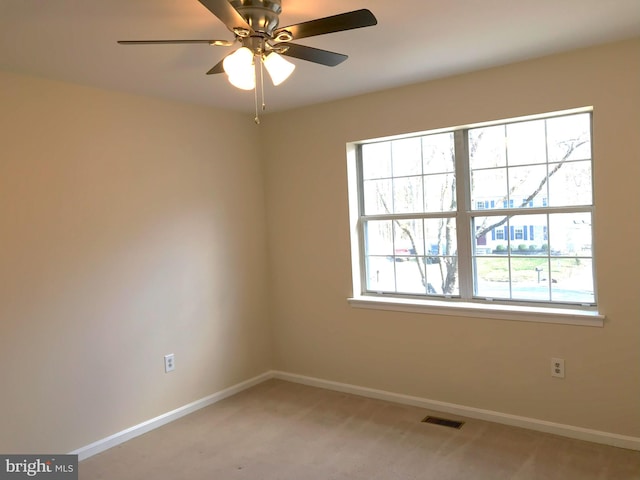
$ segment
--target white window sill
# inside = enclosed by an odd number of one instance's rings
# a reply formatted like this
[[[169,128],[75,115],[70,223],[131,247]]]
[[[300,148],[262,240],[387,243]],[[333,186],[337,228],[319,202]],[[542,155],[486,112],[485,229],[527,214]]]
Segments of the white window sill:
[[[604,326],[605,316],[595,311],[534,306],[526,306],[450,301],[424,300],[389,297],[360,296],[347,299],[352,307],[358,308],[442,315],[471,317],[561,324],[600,327]]]

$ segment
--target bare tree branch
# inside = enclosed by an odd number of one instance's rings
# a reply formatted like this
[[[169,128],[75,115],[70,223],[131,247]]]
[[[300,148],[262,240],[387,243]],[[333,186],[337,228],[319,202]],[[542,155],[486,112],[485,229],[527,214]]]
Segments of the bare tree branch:
[[[458,259],[456,255],[450,255],[454,248],[453,243],[452,224],[456,220],[448,216],[447,218],[441,218],[438,228],[438,252],[440,260],[440,274],[442,285],[442,293],[447,294],[452,294],[456,284]],[[518,208],[524,207],[541,193],[547,183],[562,167],[574,151],[588,141],[577,139],[572,139],[567,142],[568,148],[560,161],[544,176],[536,187],[521,203]],[[414,258],[423,284],[430,294],[435,291],[427,282],[426,275],[426,267],[417,253],[418,251],[413,232],[408,223],[404,223],[397,219],[392,219],[393,223],[410,242]],[[446,183],[442,188],[440,205],[443,211],[445,204],[449,203],[450,209],[454,209],[456,204],[456,185],[455,181],[450,184]],[[505,224],[509,219],[518,214],[515,208],[514,213],[506,216],[498,221],[488,226],[482,226],[480,231],[476,233],[475,237],[480,238],[492,230]],[[380,189],[376,186],[377,197],[386,213],[391,215],[392,213]],[[481,132],[469,146],[470,158],[475,154],[484,132]],[[517,190],[518,185],[514,185],[503,199],[505,200]],[[451,159],[455,161],[454,151],[450,151]],[[424,255],[429,256],[430,251],[426,251]],[[447,203],[447,193],[451,194]],[[395,245],[395,239],[392,240]]]
[[[518,208],[523,208],[539,194],[552,176],[556,174],[565,163],[572,153],[579,147],[587,142],[587,140],[576,141],[576,143],[572,143],[571,146],[560,161],[541,181],[534,191],[522,201]],[[516,215],[515,211],[514,214],[506,216],[499,221],[489,226],[483,228],[475,234],[476,238],[480,238],[492,230],[503,225],[511,218]]]
[[[396,226],[401,229],[404,234],[409,240],[411,244],[412,251],[417,253],[417,247],[412,233],[407,225],[402,225],[399,220],[395,219],[393,221]],[[392,214],[383,196],[379,190],[376,185],[376,191],[378,198],[387,214]],[[422,284],[426,287],[426,274],[421,263],[415,254],[416,261],[420,274],[422,280]],[[396,240],[392,240],[394,245]],[[394,254],[395,259],[395,251]]]

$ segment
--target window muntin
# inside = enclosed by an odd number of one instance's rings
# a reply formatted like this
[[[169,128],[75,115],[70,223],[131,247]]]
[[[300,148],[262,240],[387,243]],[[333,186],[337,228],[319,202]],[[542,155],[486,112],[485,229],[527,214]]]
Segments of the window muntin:
[[[591,213],[576,212],[574,213],[528,214],[509,216],[474,216],[473,221],[477,233],[473,249],[474,281],[474,297],[523,301],[538,301],[566,303],[595,304],[593,281],[592,230]],[[487,237],[497,241],[488,249]],[[551,242],[546,231],[552,231]]]
[[[361,149],[363,200],[362,232],[364,241],[365,289],[370,292],[419,295],[458,295],[456,220],[456,207],[454,137],[453,132],[418,137],[363,145]],[[371,154],[372,164],[367,166]]]
[[[583,112],[549,117],[364,144],[359,147],[360,190],[360,234],[365,246],[361,259],[363,294],[457,298],[465,300],[491,300],[504,302],[595,305],[594,266],[592,250],[592,206],[591,112]],[[467,235],[457,235],[460,228],[469,230]],[[460,201],[470,209],[457,208]]]
[[[485,127],[468,129],[469,163],[471,179],[471,204],[485,208],[527,208],[551,206],[564,207],[576,205],[583,206],[592,206],[591,151],[591,113],[583,113],[571,115]],[[494,207],[487,206],[489,200],[494,200]]]

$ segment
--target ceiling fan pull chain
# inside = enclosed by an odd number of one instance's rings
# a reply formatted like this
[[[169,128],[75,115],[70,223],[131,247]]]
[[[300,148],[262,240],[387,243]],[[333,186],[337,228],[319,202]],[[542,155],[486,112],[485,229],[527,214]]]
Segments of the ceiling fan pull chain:
[[[260,77],[261,89],[262,107],[262,111],[266,110],[265,98],[264,91],[264,73],[262,57],[260,57]]]
[[[254,122],[259,126],[260,122],[258,110],[258,100],[257,89],[257,85],[254,85],[254,93],[255,109],[255,113]],[[256,68],[255,65],[254,68]]]
[[[260,122],[258,110],[257,88],[258,87],[254,87],[255,108],[255,114],[254,121],[256,124],[260,124]]]

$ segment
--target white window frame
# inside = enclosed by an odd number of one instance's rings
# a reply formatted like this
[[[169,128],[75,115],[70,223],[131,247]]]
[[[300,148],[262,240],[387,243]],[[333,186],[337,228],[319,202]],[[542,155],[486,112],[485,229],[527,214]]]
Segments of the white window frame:
[[[603,327],[606,315],[598,311],[597,305],[590,306],[568,305],[549,303],[531,303],[515,301],[495,302],[488,299],[481,300],[470,298],[469,294],[473,289],[473,277],[462,272],[471,272],[471,248],[458,252],[459,283],[460,292],[468,292],[460,298],[444,298],[414,297],[409,295],[375,294],[365,291],[364,244],[362,232],[360,186],[362,181],[359,177],[358,160],[359,146],[368,142],[366,140],[347,143],[347,170],[348,178],[353,294],[347,300],[352,307],[361,308],[454,316],[473,317]],[[457,219],[459,244],[471,245],[471,218],[477,215],[478,209],[472,211],[468,191],[469,173],[468,156],[456,156],[456,178],[464,176],[464,188],[458,183],[458,210],[454,213]],[[520,121],[525,121],[593,111],[591,107],[570,110],[456,127],[376,139],[377,142],[446,132],[453,132],[494,125]],[[456,151],[462,148],[467,149],[466,135],[456,134]],[[594,294],[597,289],[594,265]],[[460,235],[470,237],[460,239]]]

